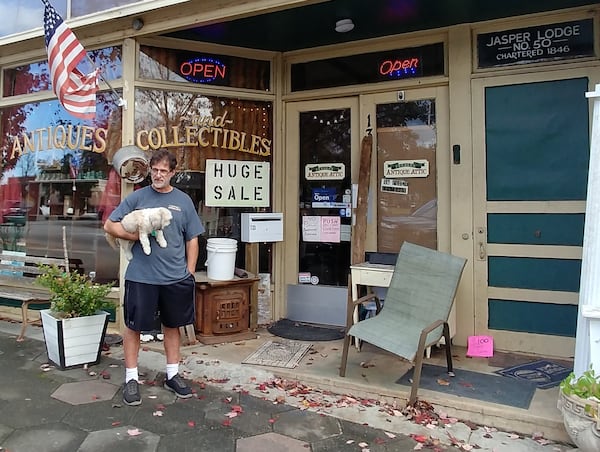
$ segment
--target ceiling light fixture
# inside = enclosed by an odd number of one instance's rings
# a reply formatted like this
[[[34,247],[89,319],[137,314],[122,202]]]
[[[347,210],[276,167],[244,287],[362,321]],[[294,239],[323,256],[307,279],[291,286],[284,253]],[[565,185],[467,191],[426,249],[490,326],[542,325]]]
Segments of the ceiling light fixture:
[[[353,19],[343,19],[337,21],[335,27],[335,31],[339,33],[343,33],[348,32],[354,29],[354,24],[352,20]]]
[[[138,31],[139,31],[144,27],[144,23],[142,19],[140,18],[134,18],[132,22],[132,26],[133,30]]]

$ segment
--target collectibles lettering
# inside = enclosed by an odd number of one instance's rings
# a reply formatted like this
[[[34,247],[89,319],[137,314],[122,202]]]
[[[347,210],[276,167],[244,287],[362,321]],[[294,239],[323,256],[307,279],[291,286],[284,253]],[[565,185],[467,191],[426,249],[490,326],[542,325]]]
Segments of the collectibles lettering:
[[[200,116],[193,119],[192,125],[186,126],[157,127],[147,130],[138,130],[135,144],[144,151],[181,146],[217,148],[267,157],[271,155],[272,139],[228,128],[234,121],[226,119],[228,114],[226,111],[223,115],[215,117],[207,116]],[[108,133],[108,129],[79,125],[60,125],[42,128],[21,134],[13,139],[10,159],[16,158],[23,154],[38,151],[56,149],[65,149],[91,151],[97,153],[105,152]]]
[[[209,116],[196,118],[193,125],[183,127],[177,126],[153,128],[149,130],[141,130],[137,133],[136,145],[143,150],[184,146],[205,147],[211,147],[264,156],[271,156],[271,139],[227,128],[224,126],[234,122],[226,119],[228,113],[226,112],[221,116],[213,118]]]

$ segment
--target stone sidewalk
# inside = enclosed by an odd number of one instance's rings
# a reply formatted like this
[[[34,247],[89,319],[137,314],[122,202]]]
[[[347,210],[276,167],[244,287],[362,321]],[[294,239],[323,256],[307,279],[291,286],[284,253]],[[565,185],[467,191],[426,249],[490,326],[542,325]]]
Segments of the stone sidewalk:
[[[182,401],[162,387],[164,359],[158,354],[142,371],[145,382],[141,387],[143,402],[138,408],[122,405],[121,388],[124,371],[120,355],[121,347],[117,347],[96,366],[60,371],[48,365],[44,342],[29,338],[20,343],[0,327],[0,452],[108,452],[203,451],[228,452],[383,451],[442,450],[523,451],[567,451],[569,446],[554,444],[541,444],[536,440],[456,422],[440,425],[420,425],[400,415],[378,426],[374,419],[381,419],[381,407],[376,404],[359,404],[326,414],[307,405],[292,406],[276,389],[265,391],[263,382],[248,383],[247,379],[235,381],[235,369],[230,372],[234,377],[225,384],[207,376],[190,375],[195,397]]]

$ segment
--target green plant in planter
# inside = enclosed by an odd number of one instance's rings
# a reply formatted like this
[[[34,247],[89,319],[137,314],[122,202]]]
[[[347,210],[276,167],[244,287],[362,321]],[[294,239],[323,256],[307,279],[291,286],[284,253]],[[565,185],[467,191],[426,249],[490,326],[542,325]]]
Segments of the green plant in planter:
[[[106,298],[111,290],[112,284],[97,284],[85,276],[73,271],[67,273],[55,266],[41,266],[43,271],[36,279],[38,284],[49,289],[51,293],[50,301],[51,303],[51,311],[62,318],[68,318],[88,316],[94,314],[99,310],[106,309],[115,306],[112,302]]]
[[[586,413],[596,419],[599,417],[598,408],[598,403],[600,403],[600,374],[596,375],[594,370],[591,368],[586,371],[577,379],[572,371],[560,384],[560,389],[565,395],[572,396],[574,395],[582,399],[597,402],[594,404],[586,404],[585,409]]]

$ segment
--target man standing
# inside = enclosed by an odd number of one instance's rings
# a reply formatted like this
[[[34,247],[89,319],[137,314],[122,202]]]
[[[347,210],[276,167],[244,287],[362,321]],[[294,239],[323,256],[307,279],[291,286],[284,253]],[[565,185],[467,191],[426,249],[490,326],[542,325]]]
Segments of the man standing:
[[[125,275],[124,302],[124,321],[126,326],[123,338],[126,373],[123,400],[126,405],[141,405],[141,399],[138,381],[138,357],[140,345],[140,332],[154,329],[157,312],[163,327],[167,377],[164,383],[165,388],[172,391],[180,398],[192,397],[191,389],[179,375],[180,347],[179,327],[194,323],[195,312],[195,285],[194,274],[199,251],[198,236],[205,231],[190,196],[170,184],[177,162],[175,156],[165,149],[154,151],[149,162],[151,170],[151,185],[135,191],[124,199],[104,223],[104,230],[114,236],[136,242],[132,249],[133,257],[128,266]],[[138,234],[125,231],[120,222],[125,215],[135,210],[154,207],[164,207],[170,210],[173,217],[171,223],[163,230],[168,247],[160,248],[152,239],[151,254],[146,256],[140,245]]]

